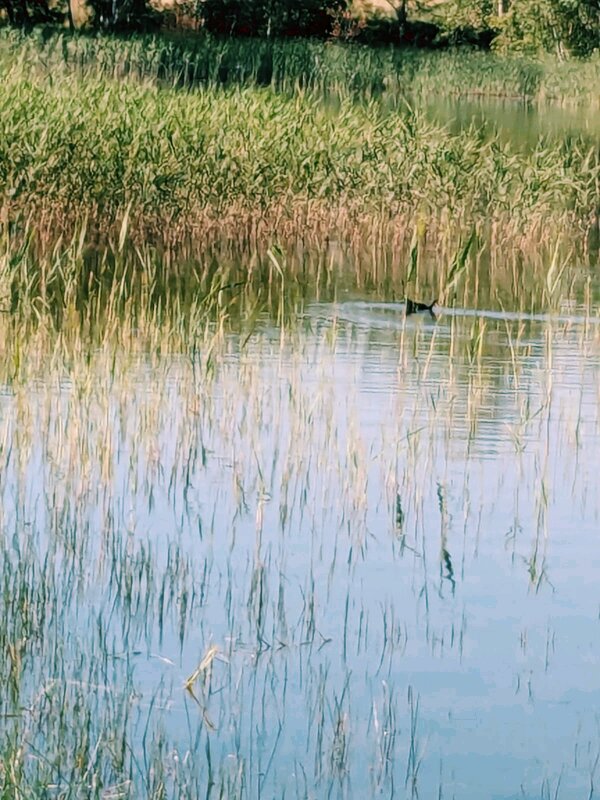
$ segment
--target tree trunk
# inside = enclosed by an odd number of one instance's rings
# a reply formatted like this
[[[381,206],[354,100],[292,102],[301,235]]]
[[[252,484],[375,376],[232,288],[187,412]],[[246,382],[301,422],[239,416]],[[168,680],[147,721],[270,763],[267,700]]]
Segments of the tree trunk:
[[[26,0],[19,0],[16,4],[15,22],[26,27],[29,26],[30,20],[29,14],[26,3]]]
[[[397,9],[397,18],[399,27],[403,28],[406,24],[408,15],[407,10],[407,0],[403,0],[400,4]]]
[[[67,12],[69,24],[69,28],[71,32],[73,32],[75,28],[71,2],[73,1],[71,0],[67,0]]]

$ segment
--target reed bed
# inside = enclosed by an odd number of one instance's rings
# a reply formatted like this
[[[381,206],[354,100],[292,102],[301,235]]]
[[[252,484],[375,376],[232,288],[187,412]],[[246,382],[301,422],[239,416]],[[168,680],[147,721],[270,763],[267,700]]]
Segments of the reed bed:
[[[531,152],[519,152],[495,139],[487,140],[475,128],[453,135],[408,107],[391,111],[375,101],[359,104],[346,100],[335,109],[327,108],[315,94],[301,92],[289,96],[258,88],[200,89],[187,92],[148,85],[135,80],[117,81],[54,71],[49,64],[42,75],[23,61],[3,69],[0,93],[0,184],[5,218],[14,219],[20,211],[35,215],[41,227],[86,217],[102,231],[126,220],[134,227],[153,227],[175,238],[188,231],[217,227],[242,235],[256,230],[346,236],[359,224],[404,227],[418,219],[432,231],[467,230],[478,222],[502,228],[514,238],[560,230],[581,241],[596,224],[600,164],[597,143],[582,136],[563,142],[541,140]]]
[[[132,239],[127,225],[122,225],[118,235],[93,242],[84,221],[68,236],[43,238],[34,223],[24,230],[7,224],[0,229],[0,311],[33,330],[41,323],[58,331],[76,322],[93,343],[106,330],[116,337],[121,327],[137,331],[139,347],[147,340],[147,349],[153,349],[152,332],[166,326],[178,333],[183,350],[187,341],[218,319],[219,327],[239,331],[265,317],[280,325],[302,320],[305,306],[314,302],[333,302],[344,296],[380,301],[403,301],[405,296],[437,298],[444,306],[521,313],[547,313],[560,315],[570,303],[589,312],[600,298],[600,288],[592,277],[598,256],[597,247],[578,250],[557,231],[535,247],[526,239],[517,248],[499,231],[475,228],[461,243],[449,235],[440,248],[440,237],[430,237],[424,227],[404,231],[390,242],[378,230],[344,243],[333,239],[317,249],[312,242],[275,238],[269,244],[218,239],[203,242],[202,250],[195,239],[165,248]]]
[[[538,103],[552,102],[564,107],[586,106],[599,107],[597,86],[600,81],[600,59],[564,61],[547,57],[505,56],[462,49],[436,52],[342,44],[333,42],[218,39],[206,34],[117,37],[82,35],[73,36],[49,29],[26,35],[0,30],[0,52],[5,60],[22,59],[30,64],[39,63],[78,69],[84,74],[119,79],[126,76],[186,88],[199,85],[259,85],[290,93],[311,89],[330,100],[351,97],[355,99],[385,98],[386,102],[439,95],[504,97]]]

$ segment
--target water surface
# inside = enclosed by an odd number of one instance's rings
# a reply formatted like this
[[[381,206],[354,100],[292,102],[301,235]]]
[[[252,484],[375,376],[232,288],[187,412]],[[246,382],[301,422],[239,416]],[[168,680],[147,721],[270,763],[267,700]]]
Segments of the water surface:
[[[584,106],[573,108],[564,108],[557,104],[533,104],[525,100],[483,97],[447,97],[439,96],[414,104],[423,109],[427,116],[434,122],[446,125],[454,134],[472,127],[489,136],[498,136],[501,141],[519,149],[533,149],[542,137],[547,140],[567,140],[573,137],[584,137],[592,144],[597,142],[600,135],[600,114],[594,109]]]
[[[45,768],[37,752],[54,764],[89,736],[88,756],[116,796],[140,796],[162,781],[168,796],[336,797],[581,798],[592,791],[599,754],[600,563],[597,470],[600,459],[600,327],[575,309],[569,317],[488,314],[443,310],[438,318],[405,316],[401,305],[352,301],[307,305],[303,321],[282,331],[265,317],[249,338],[230,332],[191,355],[96,352],[86,374],[77,370],[1,393],[0,414],[4,592],[30,592],[14,633],[39,643],[28,651],[18,689],[5,695],[3,712],[26,747],[30,774]],[[56,791],[72,786],[73,777],[54,766]],[[206,371],[206,348],[216,354],[212,371]]]

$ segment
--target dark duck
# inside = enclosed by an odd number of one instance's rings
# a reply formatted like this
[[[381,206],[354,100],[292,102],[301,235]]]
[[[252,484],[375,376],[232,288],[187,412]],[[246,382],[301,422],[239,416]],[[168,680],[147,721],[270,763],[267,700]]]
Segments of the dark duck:
[[[405,298],[406,316],[414,314],[428,312],[432,317],[436,316],[433,309],[437,302],[437,298],[429,304],[415,301],[409,298]]]

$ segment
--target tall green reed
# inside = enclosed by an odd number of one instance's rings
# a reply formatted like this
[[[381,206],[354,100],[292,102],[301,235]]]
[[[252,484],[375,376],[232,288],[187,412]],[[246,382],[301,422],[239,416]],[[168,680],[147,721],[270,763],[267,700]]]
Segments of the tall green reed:
[[[540,102],[553,101],[565,106],[598,104],[599,63],[597,58],[586,61],[562,61],[548,57],[505,56],[466,50],[440,52],[348,45],[330,42],[218,39],[202,33],[191,35],[172,34],[120,37],[80,35],[74,36],[49,30],[27,35],[4,31],[0,38],[0,57],[25,60],[29,63],[52,64],[56,70],[62,66],[112,78],[129,76],[178,86],[244,84],[270,86],[279,91],[292,92],[309,88],[331,98],[398,97],[444,94],[501,96]]]
[[[454,135],[408,107],[391,111],[375,101],[359,104],[346,99],[335,111],[323,105],[318,95],[303,92],[288,96],[257,88],[206,88],[188,92],[72,74],[40,75],[22,63],[4,69],[0,95],[0,182],[5,218],[34,210],[40,227],[86,215],[98,228],[107,230],[127,215],[133,225],[145,223],[176,239],[190,230],[217,230],[238,235],[268,229],[291,233],[350,234],[359,222],[401,224],[421,218],[431,230],[459,226],[464,231],[477,222],[503,226],[514,238],[552,228],[567,230],[582,240],[597,221],[597,196],[600,159],[594,142],[583,136],[560,142],[541,140],[531,152],[522,153],[472,128]]]

